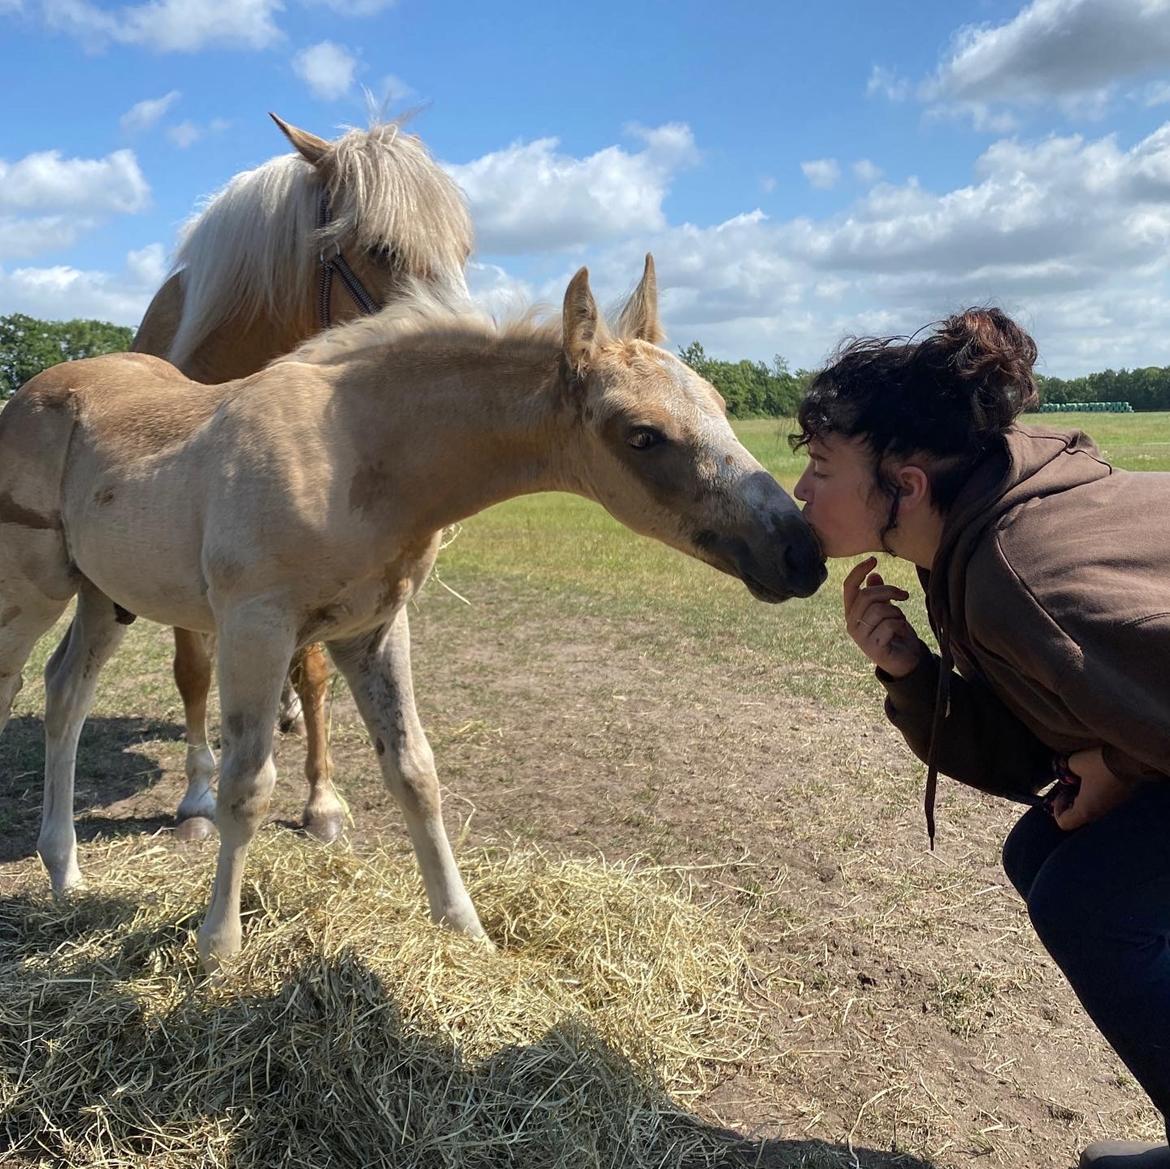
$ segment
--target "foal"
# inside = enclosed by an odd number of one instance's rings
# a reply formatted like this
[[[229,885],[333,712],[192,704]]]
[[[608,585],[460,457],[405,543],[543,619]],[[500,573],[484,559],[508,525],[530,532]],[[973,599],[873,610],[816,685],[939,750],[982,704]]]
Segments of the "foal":
[[[122,354],[55,366],[28,382],[0,415],[0,728],[6,720],[27,653],[77,593],[77,615],[46,669],[46,796],[38,848],[56,892],[80,881],[71,808],[76,745],[102,667],[122,638],[121,611],[218,636],[218,670],[223,716],[223,759],[216,811],[220,850],[211,904],[198,936],[202,959],[212,969],[241,948],[240,891],[247,845],[266,815],[275,775],[270,750],[282,679],[297,648],[322,639],[351,687],[389,788],[400,803],[421,869],[433,920],[480,937],[483,930],[458,871],[442,821],[433,757],[414,707],[405,604],[430,573],[443,527],[515,494],[562,489],[594,499],[627,525],[740,578],[756,597],[773,602],[813,592],[826,577],[819,546],[793,502],[735,437],[714,388],[654,342],[660,338],[652,261],[612,335],[599,315],[583,268],[567,287],[560,330],[528,323],[500,329],[474,315],[452,312],[426,296],[316,338],[252,377],[211,387],[192,383],[170,365],[142,354]]]
[[[173,273],[149,305],[132,348],[169,360],[191,379],[210,384],[245,377],[325,328],[396,300],[412,280],[457,294],[466,293],[464,270],[473,240],[470,219],[459,188],[431,157],[422,142],[393,121],[350,132],[331,142],[271,117],[296,150],[235,176],[186,226]],[[176,813],[177,831],[185,839],[204,838],[213,832],[215,759],[208,741],[206,712],[212,672],[206,636],[176,627],[174,673],[185,711],[187,789]],[[282,697],[281,726],[294,724],[299,699],[305,723],[308,796],[303,815],[304,829],[323,842],[335,839],[342,827],[342,808],[332,784],[325,709],[328,668],[322,646],[313,643],[300,649]]]

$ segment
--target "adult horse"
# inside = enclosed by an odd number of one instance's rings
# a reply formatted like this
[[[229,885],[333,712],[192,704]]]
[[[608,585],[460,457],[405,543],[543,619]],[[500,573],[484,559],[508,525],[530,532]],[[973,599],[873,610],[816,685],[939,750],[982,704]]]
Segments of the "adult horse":
[[[122,354],[55,366],[24,385],[0,416],[0,728],[32,646],[77,593],[77,615],[46,669],[45,801],[38,850],[57,892],[80,881],[71,806],[76,745],[102,667],[122,638],[119,610],[217,636],[224,750],[216,813],[221,845],[210,908],[198,934],[201,957],[212,969],[241,948],[240,892],[246,848],[266,814],[275,776],[270,752],[282,680],[297,648],[323,639],[352,690],[388,784],[403,809],[434,919],[476,936],[483,932],[445,836],[432,754],[415,711],[404,606],[431,571],[443,527],[518,493],[565,489],[598,501],[620,521],[742,579],[754,596],[770,602],[814,592],[826,575],[818,544],[793,502],[735,437],[715,389],[661,347],[652,261],[646,269],[612,336],[595,306],[584,268],[567,287],[560,329],[526,321],[505,328],[421,294],[366,319],[324,333],[251,377],[210,387],[193,383],[168,364],[141,354]]]
[[[435,163],[419,139],[392,122],[352,131],[331,143],[271,116],[297,151],[235,176],[187,226],[172,275],[153,299],[136,336],[133,350],[165,358],[197,382],[218,383],[250,375],[323,328],[394,301],[406,280],[423,281],[439,288],[466,292],[463,274],[472,239],[470,220],[458,187]],[[178,834],[188,840],[212,834],[214,756],[208,744],[206,718],[212,667],[205,636],[176,627],[174,672],[185,710],[187,789],[176,813]],[[282,726],[293,723],[298,695],[305,720],[307,796],[303,825],[315,837],[329,842],[341,831],[342,809],[332,785],[325,712],[328,670],[321,645],[309,645],[298,656],[282,699]]]

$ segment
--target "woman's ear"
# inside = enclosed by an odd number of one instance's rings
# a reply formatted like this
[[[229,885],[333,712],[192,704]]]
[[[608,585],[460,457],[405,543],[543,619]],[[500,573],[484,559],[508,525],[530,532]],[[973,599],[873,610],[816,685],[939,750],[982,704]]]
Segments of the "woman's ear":
[[[899,510],[912,510],[931,505],[933,501],[929,477],[921,467],[914,464],[905,464],[896,472],[895,477],[899,492]]]

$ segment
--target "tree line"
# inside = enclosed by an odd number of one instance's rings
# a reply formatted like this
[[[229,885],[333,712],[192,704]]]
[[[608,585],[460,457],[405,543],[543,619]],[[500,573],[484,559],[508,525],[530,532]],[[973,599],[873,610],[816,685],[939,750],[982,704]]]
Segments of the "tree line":
[[[129,349],[135,330],[95,320],[47,321],[21,314],[0,317],[0,401],[41,370],[58,362]],[[803,369],[791,371],[783,357],[776,355],[771,363],[748,360],[730,361],[709,357],[698,340],[678,350],[680,358],[713,384],[726,401],[731,417],[792,417],[814,373]],[[1070,379],[1039,376],[1037,380],[1042,401],[1057,403],[1128,401],[1135,411],[1170,410],[1170,367],[1150,367],[1127,370],[1107,370]]]
[[[134,337],[134,329],[95,320],[45,321],[20,313],[0,317],[0,400],[9,397],[26,381],[43,369],[65,360],[73,360],[129,349]]]

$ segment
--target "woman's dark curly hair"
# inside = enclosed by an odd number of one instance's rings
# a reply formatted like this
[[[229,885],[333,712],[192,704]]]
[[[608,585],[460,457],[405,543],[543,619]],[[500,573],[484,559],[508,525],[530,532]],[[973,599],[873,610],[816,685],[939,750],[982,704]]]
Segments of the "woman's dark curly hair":
[[[1039,401],[1032,371],[1038,353],[1034,340],[999,309],[970,308],[943,321],[927,337],[853,338],[842,344],[833,361],[815,376],[798,410],[799,433],[789,439],[794,450],[827,435],[862,439],[873,457],[875,482],[892,502],[882,540],[897,524],[898,487],[884,470],[885,459],[921,456],[931,484],[933,505],[943,512],[949,509],[974,465],[992,451],[1003,449],[1004,435],[1020,412]]]

